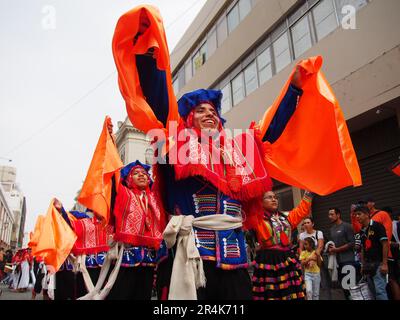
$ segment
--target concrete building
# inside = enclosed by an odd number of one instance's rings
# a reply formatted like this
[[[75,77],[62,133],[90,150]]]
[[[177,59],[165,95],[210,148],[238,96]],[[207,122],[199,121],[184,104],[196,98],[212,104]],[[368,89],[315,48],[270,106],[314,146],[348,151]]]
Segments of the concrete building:
[[[311,56],[320,55],[324,57],[323,70],[341,105],[349,128],[362,172],[363,186],[358,188],[347,188],[325,197],[316,197],[313,206],[317,227],[325,231],[329,228],[327,214],[329,207],[338,207],[342,210],[345,220],[349,220],[349,208],[352,203],[367,196],[375,197],[378,207],[391,206],[395,212],[400,210],[400,179],[389,171],[388,167],[398,159],[400,152],[400,23],[398,16],[400,9],[400,0],[375,1],[363,0],[208,0],[171,54],[174,89],[178,98],[184,93],[200,88],[220,89],[224,93],[222,108],[228,128],[247,128],[251,121],[259,119],[278,94],[298,60]],[[301,199],[301,190],[276,182],[274,188],[280,195],[282,209],[289,210]]]
[[[9,205],[8,197],[2,185],[0,183],[0,247],[7,249],[11,247],[11,237],[13,226],[14,220],[13,213]]]
[[[0,182],[5,192],[9,207],[12,212],[13,216],[13,222],[10,245],[13,249],[17,248],[21,248],[23,245],[24,232],[26,215],[26,199],[23,193],[20,188],[16,182],[16,168],[8,166],[0,166]]]
[[[117,146],[121,159],[124,164],[128,164],[136,160],[138,160],[144,163],[148,163],[146,157],[152,155],[152,151],[150,148],[150,141],[146,137],[146,135],[142,132],[133,127],[129,119],[127,117],[124,122],[120,121],[118,123],[118,129],[116,133],[116,142]]]

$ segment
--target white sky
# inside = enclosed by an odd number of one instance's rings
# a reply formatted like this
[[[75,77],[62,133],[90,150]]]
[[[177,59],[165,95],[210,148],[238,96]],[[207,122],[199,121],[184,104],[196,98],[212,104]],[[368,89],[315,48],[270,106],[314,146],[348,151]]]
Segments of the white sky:
[[[106,115],[110,115],[116,128],[117,121],[126,119],[125,106],[118,89],[116,69],[112,55],[111,42],[116,22],[121,15],[141,3],[153,4],[159,8],[164,20],[170,53],[206,1],[202,0],[155,0],[151,1],[101,0],[0,0],[0,165],[10,165],[17,168],[17,181],[27,199],[27,214],[25,233],[32,230],[38,214],[45,214],[52,196],[59,198],[68,210],[73,204],[75,196],[84,179]],[[12,163],[8,162],[1,157],[12,158]],[[51,13],[55,13],[55,20],[51,19]],[[53,20],[56,28],[51,29]]]

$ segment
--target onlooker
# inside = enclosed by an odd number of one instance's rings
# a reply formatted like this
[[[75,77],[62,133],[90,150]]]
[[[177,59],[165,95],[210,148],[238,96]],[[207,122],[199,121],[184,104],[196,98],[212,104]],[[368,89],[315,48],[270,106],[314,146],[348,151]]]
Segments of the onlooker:
[[[377,300],[388,300],[386,289],[386,276],[388,273],[388,249],[389,251],[388,238],[385,229],[382,224],[379,223],[370,219],[368,207],[358,206],[355,210],[356,215],[358,220],[362,226],[361,234],[362,252],[362,272],[363,274],[371,277],[373,281],[375,289],[375,295]]]
[[[300,243],[300,251],[304,251],[304,240],[309,237],[313,239],[314,243],[315,250],[318,255],[321,255],[321,253],[324,247],[324,237],[322,231],[316,230],[314,228],[314,221],[312,217],[306,217],[303,222],[303,226],[305,231],[301,233],[299,237]]]
[[[0,282],[3,279],[4,275],[4,268],[5,264],[4,257],[4,248],[2,247],[0,247]]]
[[[361,229],[361,225],[358,221],[357,219],[354,211],[357,205],[356,204],[352,204],[350,208],[350,213],[351,223],[353,227],[353,230],[355,234],[359,233]]]
[[[339,282],[343,289],[346,300],[350,298],[350,293],[348,289],[344,289],[342,283],[341,283],[344,275],[342,272],[344,266],[350,265],[355,267],[354,244],[354,234],[352,226],[348,223],[342,221],[341,216],[341,211],[337,208],[330,208],[329,211],[329,219],[333,225],[330,229],[330,240],[335,244],[329,246],[328,251],[329,255],[336,255],[336,259],[338,264],[338,278]]]
[[[395,290],[399,288],[400,280],[400,221],[397,219],[400,215],[392,215],[393,219],[392,228],[393,232],[392,237],[390,244],[390,250],[392,253],[393,261],[393,265],[391,268],[391,260],[388,261],[389,267],[389,274],[391,286],[391,292],[394,300],[399,300],[400,293]],[[393,286],[393,282],[395,285]]]
[[[375,221],[383,225],[386,231],[386,234],[390,242],[391,238],[392,240],[393,228],[392,219],[390,214],[384,210],[377,209],[375,206],[375,200],[371,197],[367,197],[366,202],[367,206],[370,211],[370,218]],[[396,266],[394,265],[394,261],[391,250],[389,245],[388,259],[389,271],[389,283],[390,291],[393,296],[393,299],[400,300],[400,288],[396,280],[394,275],[396,272]],[[387,211],[388,208],[391,213],[392,209],[386,207]]]
[[[304,268],[305,272],[305,282],[306,288],[307,300],[319,300],[320,283],[321,281],[320,273],[320,269],[318,265],[318,259],[321,259],[320,255],[316,253],[315,247],[315,243],[314,238],[308,237],[303,240],[304,251],[301,251],[300,258],[301,263]]]

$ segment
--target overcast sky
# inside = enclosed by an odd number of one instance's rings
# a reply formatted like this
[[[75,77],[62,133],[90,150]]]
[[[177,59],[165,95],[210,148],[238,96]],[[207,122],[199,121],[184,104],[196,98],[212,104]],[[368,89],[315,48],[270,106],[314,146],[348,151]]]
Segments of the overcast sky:
[[[45,214],[52,196],[59,198],[68,210],[73,205],[75,196],[84,179],[106,115],[110,115],[116,128],[117,121],[124,120],[126,116],[125,106],[118,89],[116,69],[112,55],[111,42],[117,20],[124,13],[139,4],[144,3],[156,5],[160,10],[164,20],[169,46],[171,52],[206,0],[155,0],[151,1],[105,0],[0,0],[0,165],[9,165],[17,167],[17,181],[27,198],[27,214],[25,233],[32,230],[38,214]],[[12,158],[11,163],[1,158]]]

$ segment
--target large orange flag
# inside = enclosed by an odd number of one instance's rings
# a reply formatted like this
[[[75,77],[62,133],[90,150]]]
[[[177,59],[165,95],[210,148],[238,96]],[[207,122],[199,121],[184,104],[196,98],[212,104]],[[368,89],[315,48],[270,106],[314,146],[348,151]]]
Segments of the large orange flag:
[[[51,202],[46,215],[43,219],[39,238],[36,245],[35,256],[43,257],[46,265],[50,266],[49,271],[52,273],[57,272],[70,253],[73,246],[77,238],[75,233],[54,206],[54,198]]]
[[[106,127],[111,123],[111,119],[107,116],[104,122],[102,131],[97,145],[84,183],[78,198],[78,202],[90,209],[102,220],[105,225],[109,221],[111,202],[112,178],[114,174],[117,186],[119,182],[119,170],[124,167],[112,138]]]
[[[153,91],[159,90],[167,95],[168,105],[162,107],[166,109],[162,111],[166,116],[167,121],[179,121],[178,108],[176,98],[172,86],[172,81],[169,52],[161,15],[158,9],[150,5],[140,5],[129,11],[120,17],[116,26],[113,38],[112,46],[114,58],[118,72],[119,87],[122,95],[126,103],[126,107],[129,118],[134,127],[146,133],[151,129],[157,128],[162,129],[166,123],[162,123],[157,117],[144,95],[140,82],[137,65],[136,55],[143,55],[147,53],[149,49],[154,50],[153,55],[156,61],[156,68],[161,71],[166,71],[162,81],[152,80]],[[146,15],[150,23],[147,29],[138,39],[134,44],[134,37],[139,31],[141,15]],[[166,86],[160,89],[160,86]]]
[[[42,226],[43,228],[43,223],[45,216],[41,215],[40,214],[37,218],[34,230],[30,235],[30,242],[29,240],[28,245],[32,250],[32,255],[35,256],[36,256],[36,247],[41,234]]]
[[[320,195],[326,195],[348,186],[358,186],[362,184],[359,166],[345,120],[339,104],[331,88],[320,69],[322,65],[322,57],[318,56],[301,61],[299,65],[303,70],[306,76],[306,80],[303,86],[303,93],[296,110],[290,119],[282,134],[274,143],[264,142],[266,153],[265,159],[268,171],[272,177],[284,183],[314,192]],[[287,90],[295,70],[295,68],[279,96],[273,104],[266,112],[258,125],[263,138]]]

